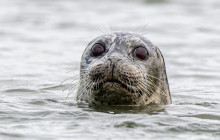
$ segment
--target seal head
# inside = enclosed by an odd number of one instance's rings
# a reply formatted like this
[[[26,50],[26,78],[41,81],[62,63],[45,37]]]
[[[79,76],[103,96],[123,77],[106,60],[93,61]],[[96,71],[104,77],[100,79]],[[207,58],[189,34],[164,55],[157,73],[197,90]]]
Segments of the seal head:
[[[77,93],[77,99],[80,100],[85,101],[91,104],[118,105],[144,105],[154,103],[163,105],[171,103],[171,99],[167,77],[165,65],[163,57],[159,49],[150,42],[149,40],[142,36],[137,34],[124,32],[112,32],[114,33],[102,35],[96,38],[89,43],[84,52],[81,59],[80,72],[80,78],[79,85]]]

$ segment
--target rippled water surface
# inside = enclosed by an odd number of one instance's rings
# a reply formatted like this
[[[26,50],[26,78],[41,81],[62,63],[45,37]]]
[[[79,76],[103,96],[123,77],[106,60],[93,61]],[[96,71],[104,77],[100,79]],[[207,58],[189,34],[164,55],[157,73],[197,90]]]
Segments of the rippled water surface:
[[[44,139],[48,140],[63,139],[131,139],[211,139],[220,139],[220,25],[220,0],[186,0],[182,1],[176,0],[116,0],[107,1],[101,0],[33,0],[0,0],[0,139],[10,140],[15,139]],[[134,31],[143,34],[162,50],[165,57],[173,104],[165,106],[137,107],[128,106],[114,107],[89,107],[85,104],[75,102],[75,91],[66,99],[69,90],[62,92],[71,82],[67,81],[60,85],[62,81],[78,73],[81,54],[89,41],[100,34],[108,32],[108,30]]]

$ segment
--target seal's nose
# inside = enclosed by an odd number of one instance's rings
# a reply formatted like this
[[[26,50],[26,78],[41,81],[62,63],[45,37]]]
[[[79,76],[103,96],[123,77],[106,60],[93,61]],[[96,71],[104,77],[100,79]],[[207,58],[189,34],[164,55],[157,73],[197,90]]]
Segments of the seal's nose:
[[[111,57],[107,59],[110,61],[111,72],[110,76],[111,74],[111,79],[114,80],[115,79],[114,76],[114,71],[117,66],[117,64],[116,63],[122,59],[115,57]]]
[[[121,60],[120,58],[115,57],[111,57],[107,59],[111,62],[112,66],[113,65],[117,63],[117,62]]]

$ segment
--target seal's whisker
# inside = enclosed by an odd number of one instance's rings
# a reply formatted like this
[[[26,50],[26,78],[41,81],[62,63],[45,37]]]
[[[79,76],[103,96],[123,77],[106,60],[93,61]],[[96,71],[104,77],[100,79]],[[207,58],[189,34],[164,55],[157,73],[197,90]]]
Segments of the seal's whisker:
[[[90,80],[86,81],[87,82],[82,81],[82,82],[79,89],[80,89],[78,92],[78,94],[84,94],[84,93],[89,86],[90,88],[90,86],[93,82]],[[83,84],[83,82],[84,82],[84,83]]]
[[[108,25],[106,23],[106,28],[109,34],[111,34],[111,32]]]
[[[78,81],[73,81],[69,84],[72,84],[72,87],[78,87],[80,82]]]
[[[159,96],[159,94],[160,93],[156,92],[157,87],[151,85],[151,83],[141,83],[146,86],[146,90],[147,88],[149,92],[150,90],[150,94],[149,99],[153,94],[157,94]],[[161,100],[159,97],[160,102],[161,102]]]
[[[83,87],[91,81],[92,80],[85,79],[81,79],[80,84],[81,89]]]
[[[91,90],[91,88],[94,83],[93,81],[89,81],[88,80],[87,85],[86,84],[83,91],[82,91],[84,95],[85,91],[85,90],[89,90],[87,89]],[[86,91],[86,94],[90,94],[91,93],[87,93]]]
[[[84,68],[80,68],[80,72],[81,70],[84,71],[84,70],[88,71],[88,69],[86,68],[82,69]]]
[[[168,96],[166,94],[160,87],[153,83],[153,82],[150,78],[148,81],[153,87],[157,88],[161,91],[163,95]]]
[[[113,32],[113,28],[114,27],[110,26],[110,31],[112,35]]]
[[[98,85],[98,80],[99,82],[98,78],[95,82],[95,87],[97,90],[99,86]]]
[[[99,83],[97,79],[97,84],[99,89],[99,85],[100,81]]]
[[[164,95],[165,96],[167,95],[163,92],[165,91],[162,91],[159,87],[152,83],[150,83],[150,87],[152,87],[152,85],[155,89],[155,92],[156,90],[157,89],[158,89],[162,92],[156,92],[153,93],[157,95],[157,97],[158,97],[162,96],[160,94]],[[158,100],[162,103],[164,103],[163,99],[162,101],[161,98],[158,98]]]
[[[75,69],[71,69],[65,73],[67,74],[71,72],[77,72],[78,74],[78,69],[74,68]]]
[[[70,77],[62,81],[60,84],[61,85],[65,82],[71,79],[75,80],[79,80],[77,79],[73,79],[76,77],[71,76],[73,77]],[[78,76],[77,78],[79,78]]]
[[[144,92],[138,85],[137,88],[140,92],[143,92],[141,94],[145,93]],[[142,100],[144,104],[145,100],[143,96],[141,96],[141,100]],[[139,92],[139,94],[140,94],[140,93]]]
[[[71,90],[70,89],[65,99],[65,103],[67,99],[72,92],[73,90],[72,91],[73,87]]]
[[[147,92],[145,92],[148,97],[150,97],[152,95],[153,91],[152,90],[148,88],[147,84],[143,82],[141,82],[139,86],[145,91]]]
[[[81,74],[80,81],[89,79],[89,75],[85,74],[86,75],[82,75]]]
[[[148,79],[149,77],[153,78],[162,82],[166,82],[158,78],[151,75],[149,75],[145,74],[145,75]]]
[[[101,25],[101,27],[99,27],[99,31],[103,33],[104,34],[108,33],[107,26],[105,25]],[[106,32],[106,30],[107,30],[107,31]]]
[[[102,28],[99,27],[98,29],[101,33],[105,34],[105,33]]]
[[[129,86],[128,86],[127,85],[127,90],[129,90],[129,92],[131,92],[130,88],[128,88],[129,87],[132,86],[130,79],[128,79],[129,84],[128,82]]]
[[[62,92],[63,92],[68,89],[70,89],[70,90],[75,87],[78,87],[79,85],[79,81],[72,81],[67,88],[63,89]],[[71,83],[76,82],[73,84]]]
[[[128,78],[129,83],[129,87],[132,87],[133,86],[130,78]],[[130,73],[132,77],[135,77],[135,73],[134,75],[135,71],[132,69],[130,70],[134,73]],[[135,78],[135,80],[136,80],[136,79]],[[130,92],[131,92],[131,91],[130,90]]]
[[[159,93],[155,91],[156,89],[154,86],[154,92],[151,85],[145,83],[145,85],[147,88],[148,89],[152,90],[151,91],[151,96],[149,96],[150,98],[153,94],[157,94],[159,97]],[[159,98],[157,98],[161,101],[159,102],[164,102]]]
[[[159,97],[161,95],[157,92],[155,92],[151,95],[155,94],[155,96],[153,97]],[[164,102],[160,99],[162,98],[158,98],[159,102],[163,103]],[[148,86],[150,86],[149,84]],[[156,95],[157,95],[158,96],[156,96]],[[150,97],[150,99],[151,99],[151,98]]]
[[[80,71],[80,75],[87,76],[85,75],[89,75],[87,73],[89,72],[85,70],[86,71]]]
[[[70,88],[71,86],[72,88],[72,84],[68,84],[68,86],[61,91],[63,92]]]
[[[79,82],[78,81],[76,82],[75,83],[70,85],[67,89],[70,89],[65,99],[65,103],[71,93],[75,90],[77,90],[78,85],[79,87]]]
[[[138,27],[133,30],[133,32],[143,35],[147,33],[142,33],[142,32],[148,25],[149,24],[145,24],[142,26]]]

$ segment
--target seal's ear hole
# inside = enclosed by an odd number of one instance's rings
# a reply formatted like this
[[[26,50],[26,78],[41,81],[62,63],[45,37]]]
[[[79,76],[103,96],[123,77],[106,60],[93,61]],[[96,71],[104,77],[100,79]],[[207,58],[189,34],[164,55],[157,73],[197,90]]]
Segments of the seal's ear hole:
[[[143,60],[147,59],[149,56],[149,54],[146,48],[141,46],[137,47],[134,49],[134,56],[135,56],[140,59]]]
[[[96,56],[94,57],[99,56],[105,52],[105,46],[104,45],[100,43],[97,43],[93,45],[91,51],[92,56]]]

